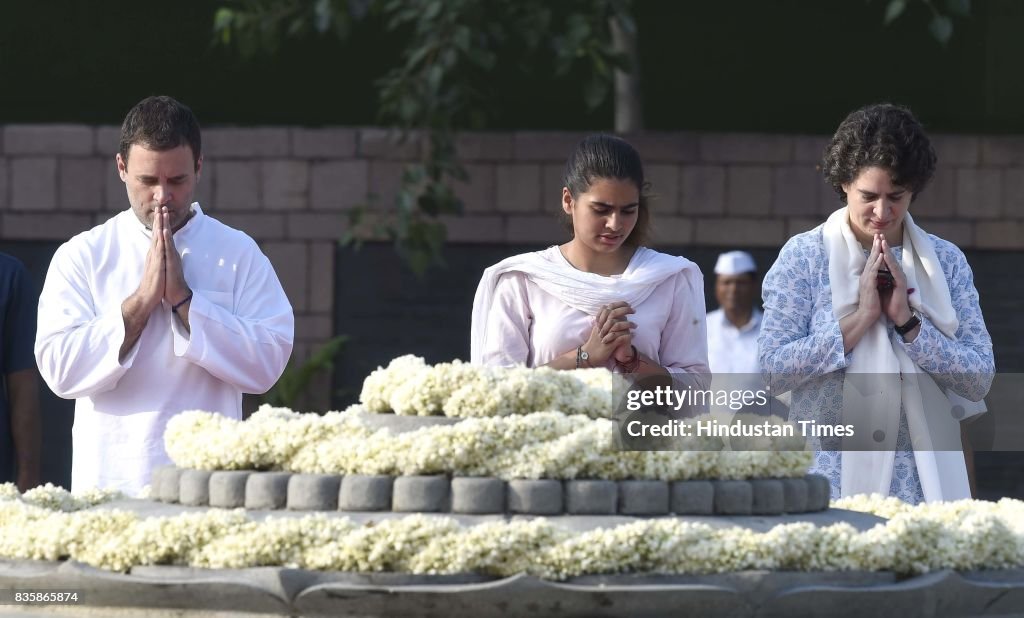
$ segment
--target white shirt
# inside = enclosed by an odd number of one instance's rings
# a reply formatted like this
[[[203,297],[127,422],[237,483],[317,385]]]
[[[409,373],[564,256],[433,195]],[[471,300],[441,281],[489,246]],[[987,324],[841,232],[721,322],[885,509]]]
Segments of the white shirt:
[[[483,364],[502,366],[524,365],[531,367],[541,366],[587,341],[593,326],[594,317],[567,304],[557,297],[543,290],[522,272],[514,271],[502,274],[498,279],[489,313],[486,317],[486,346],[483,352]],[[636,313],[629,316],[629,320],[638,324],[633,334],[633,343],[640,352],[674,373],[707,374],[707,347],[702,277],[693,270],[684,270],[665,279],[645,299],[634,306]],[[547,249],[553,259],[560,259],[572,268],[556,246]],[[614,360],[610,358],[607,367],[614,368]],[[633,267],[634,257],[625,273]]]
[[[758,354],[758,336],[761,324],[762,312],[755,307],[748,322],[741,327],[735,326],[727,317],[723,309],[713,311],[707,314],[707,325],[709,360],[712,373],[711,388],[715,391],[746,391],[755,392],[766,389],[762,378]],[[782,407],[773,401],[771,405],[747,405],[740,408],[717,405],[711,406],[711,411],[716,414],[729,415],[739,412],[762,414],[774,413],[781,414]]]
[[[77,491],[93,487],[112,488],[136,495],[149,481],[152,468],[169,462],[162,440],[167,421],[182,410],[201,409],[240,419],[242,392],[261,393],[269,389],[282,373],[292,350],[294,327],[293,311],[270,263],[250,237],[206,216],[195,202],[194,215],[174,236],[175,247],[181,255],[184,274],[193,295],[189,310],[190,331],[186,331],[165,302],[154,310],[139,338],[122,362],[117,358],[126,333],[120,304],[139,287],[152,236],[130,209],[64,243],[53,256],[40,298],[35,353],[41,376],[58,396],[76,399],[73,444],[72,488]]]
[[[760,330],[762,312],[755,307],[748,322],[741,327],[735,326],[727,317],[723,309],[718,309],[707,314],[707,328],[709,361],[711,372],[716,373],[745,374],[760,374],[761,370],[758,358],[758,337]]]

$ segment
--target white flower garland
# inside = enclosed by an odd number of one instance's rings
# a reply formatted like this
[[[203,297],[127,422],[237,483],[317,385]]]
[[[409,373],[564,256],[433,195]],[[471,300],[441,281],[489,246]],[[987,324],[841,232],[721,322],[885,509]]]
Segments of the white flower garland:
[[[37,506],[10,496],[9,488],[4,488],[0,500],[0,558],[55,560],[71,559],[114,571],[124,571],[135,565],[174,564],[213,568],[239,568],[269,565],[336,571],[392,571],[419,574],[478,573],[507,576],[523,572],[554,580],[591,573],[716,573],[755,569],[824,571],[839,570],[885,570],[908,576],[940,569],[1014,568],[1024,566],[1024,502],[1006,499],[997,503],[965,501],[908,507],[888,521],[862,533],[844,522],[820,528],[808,523],[781,524],[764,533],[738,528],[723,528],[671,518],[647,520],[583,532],[566,530],[545,519],[490,522],[463,528],[451,517],[415,515],[362,524],[321,515],[248,521],[242,511],[212,510],[175,516],[146,518],[120,510],[63,512]]]
[[[165,434],[166,451],[177,466],[205,470],[272,469],[303,473],[354,474],[492,476],[504,479],[571,478],[688,480],[709,479],[780,478],[802,476],[810,465],[812,453],[800,451],[774,451],[714,452],[722,446],[718,438],[684,438],[677,443],[678,451],[619,451],[614,442],[614,422],[557,412],[466,419],[453,425],[433,426],[398,434],[372,427],[359,407],[320,416],[264,406],[244,423],[213,413],[193,411],[176,415],[168,424]]]
[[[60,487],[47,483],[29,490],[21,494],[14,483],[2,483],[0,487],[0,502],[18,500],[27,504],[54,511],[71,512],[90,508],[97,505],[125,497],[121,493],[115,490],[94,489],[74,494]]]
[[[403,415],[444,415],[458,418],[501,416],[551,410],[558,410],[570,415],[581,414],[595,418],[610,418],[613,413],[612,398],[613,386],[624,392],[629,385],[623,377],[603,369],[582,369],[574,371],[559,371],[548,368],[529,369],[524,367],[506,368],[472,365],[458,360],[430,366],[420,357],[408,355],[394,359],[386,368],[379,367],[365,379],[359,401],[367,412],[382,413],[392,412]]]

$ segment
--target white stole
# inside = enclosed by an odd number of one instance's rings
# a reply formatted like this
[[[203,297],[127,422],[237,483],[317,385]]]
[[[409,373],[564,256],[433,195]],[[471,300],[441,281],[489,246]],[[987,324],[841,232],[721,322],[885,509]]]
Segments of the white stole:
[[[971,498],[963,450],[933,450],[960,444],[960,424],[951,412],[953,404],[963,407],[971,415],[985,411],[984,402],[970,402],[952,392],[943,392],[929,374],[916,365],[894,340],[884,314],[867,331],[854,349],[844,382],[842,423],[854,425],[854,437],[845,439],[842,455],[841,492],[843,497],[863,493],[888,494],[892,478],[896,439],[899,431],[901,405],[906,414],[918,472],[926,502]],[[954,337],[959,325],[946,280],[931,240],[907,212],[904,219],[902,267],[907,279],[907,287],[916,290],[909,296],[910,306],[926,317],[946,336]],[[866,263],[861,245],[850,228],[846,207],[831,214],[824,226],[824,243],[827,254],[834,315],[838,321],[854,312],[858,307],[859,279]]]
[[[618,301],[625,301],[634,307],[645,300],[662,282],[680,272],[689,269],[699,272],[697,265],[686,258],[664,254],[644,247],[639,247],[622,275],[610,277],[577,270],[562,256],[558,247],[554,246],[545,250],[512,256],[486,269],[483,274],[474,298],[471,329],[471,363],[481,365],[486,344],[486,325],[498,279],[503,274],[509,272],[522,272],[543,290],[570,306],[589,315],[596,316],[603,305]]]

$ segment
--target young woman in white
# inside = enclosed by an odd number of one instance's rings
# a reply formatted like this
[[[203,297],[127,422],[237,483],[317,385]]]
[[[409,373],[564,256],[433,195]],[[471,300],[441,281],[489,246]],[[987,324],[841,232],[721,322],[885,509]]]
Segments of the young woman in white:
[[[617,372],[687,376],[685,382],[705,388],[709,378],[702,274],[694,263],[682,257],[666,255],[642,246],[649,226],[650,214],[641,159],[635,149],[623,139],[606,135],[594,135],[583,140],[568,158],[560,204],[573,235],[565,244],[508,258],[485,271],[475,296],[472,329],[472,363],[500,366],[551,367],[557,369],[605,367]]]

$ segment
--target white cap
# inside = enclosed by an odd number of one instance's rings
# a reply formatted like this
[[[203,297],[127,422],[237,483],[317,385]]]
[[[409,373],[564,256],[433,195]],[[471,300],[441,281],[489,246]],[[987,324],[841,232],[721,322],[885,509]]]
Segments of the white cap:
[[[757,268],[753,258],[749,253],[742,251],[731,251],[719,255],[714,270],[717,275],[735,275],[756,272]]]

